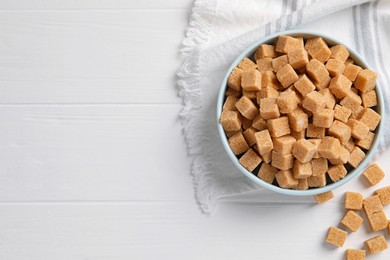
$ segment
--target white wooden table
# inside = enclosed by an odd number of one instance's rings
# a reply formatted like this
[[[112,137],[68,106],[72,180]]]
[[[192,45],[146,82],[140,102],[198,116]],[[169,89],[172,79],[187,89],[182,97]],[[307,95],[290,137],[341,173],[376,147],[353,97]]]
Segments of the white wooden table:
[[[223,200],[213,215],[209,217],[201,214],[195,202],[189,171],[190,165],[177,116],[182,106],[175,89],[175,72],[180,64],[179,49],[193,0],[139,1],[61,0],[2,0],[0,4],[0,135],[0,260],[55,260],[208,259],[342,259],[345,247],[362,246],[368,227],[350,235],[344,248],[336,249],[323,243],[327,228],[338,223],[343,214],[340,191],[332,202],[318,206],[313,203],[259,203],[255,193]],[[348,185],[369,195],[372,189],[365,189],[358,178]],[[375,259],[389,259],[390,251],[379,254]],[[390,162],[385,162],[386,154],[379,162],[386,169],[390,169]]]

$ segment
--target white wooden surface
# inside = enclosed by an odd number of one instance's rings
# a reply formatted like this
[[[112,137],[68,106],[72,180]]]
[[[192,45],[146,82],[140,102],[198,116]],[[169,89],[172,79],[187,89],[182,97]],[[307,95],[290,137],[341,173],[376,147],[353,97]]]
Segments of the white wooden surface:
[[[207,217],[200,213],[195,202],[189,173],[190,161],[187,157],[177,115],[181,105],[175,89],[175,73],[180,63],[178,52],[193,0],[145,1],[98,1],[2,0],[0,6],[0,182],[0,259],[13,260],[63,260],[199,259],[342,259],[344,249],[335,249],[323,243],[326,230],[329,225],[336,225],[342,216],[340,192],[331,203],[319,206],[313,204],[312,200],[299,204],[290,199],[288,203],[255,202],[256,193],[225,199],[220,203],[214,215]],[[367,232],[366,228],[349,236],[346,247],[361,246]],[[390,163],[385,161],[386,154],[380,160],[382,167],[389,169]],[[378,255],[375,259],[388,259],[389,252]],[[361,185],[359,180],[355,180],[349,187]],[[361,188],[367,195],[373,190]]]

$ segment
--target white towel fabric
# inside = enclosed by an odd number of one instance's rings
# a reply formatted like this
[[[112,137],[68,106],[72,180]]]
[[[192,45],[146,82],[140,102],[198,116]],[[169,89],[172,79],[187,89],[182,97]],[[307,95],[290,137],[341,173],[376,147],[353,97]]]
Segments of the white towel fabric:
[[[350,0],[245,0],[196,0],[194,6],[182,50],[184,61],[178,73],[180,95],[183,99],[183,108],[180,115],[189,153],[193,160],[191,171],[197,200],[203,212],[208,213],[212,212],[218,199],[222,197],[263,189],[250,181],[235,168],[225,152],[218,135],[216,123],[216,99],[223,77],[234,58],[253,42],[275,32],[291,29],[307,29],[328,34],[339,39],[359,52],[379,74],[379,81],[387,98],[389,95],[390,73],[386,71],[390,66],[390,1]],[[389,131],[381,142],[381,150],[390,144]],[[294,201],[305,201],[309,198],[294,198]],[[390,111],[386,101],[386,114]],[[261,198],[273,198],[267,194]],[[264,190],[264,194],[271,192]]]

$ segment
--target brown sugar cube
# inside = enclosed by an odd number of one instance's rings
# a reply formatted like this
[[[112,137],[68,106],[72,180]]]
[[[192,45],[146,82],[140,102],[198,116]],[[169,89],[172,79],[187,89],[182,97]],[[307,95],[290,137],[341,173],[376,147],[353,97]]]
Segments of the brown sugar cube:
[[[367,198],[363,200],[363,207],[365,212],[367,216],[383,210],[383,207],[381,203],[380,199],[378,195],[374,195],[372,196]]]
[[[323,158],[318,158],[311,160],[312,172],[312,176],[317,176],[322,175],[326,176],[325,175],[328,170],[328,163],[327,159]]]
[[[238,68],[242,69],[243,71],[252,70],[257,68],[257,66],[253,61],[246,57],[238,64]]]
[[[259,132],[257,132],[255,133],[255,137],[258,150],[260,154],[263,154],[269,152],[273,149],[273,143],[270,134],[268,130],[263,130]]]
[[[351,113],[351,118],[356,119],[357,119],[361,116],[364,109],[364,107],[362,106],[358,106],[353,109],[351,109],[352,115]]]
[[[278,171],[275,176],[277,182],[281,188],[293,188],[297,186],[298,184],[298,180],[293,178],[291,170],[280,170],[282,171]]]
[[[259,46],[254,55],[255,60],[257,60],[263,58],[273,58],[277,57],[277,54],[275,50],[275,45],[263,44]]]
[[[297,37],[293,37],[299,40],[300,42],[300,47],[303,48],[304,48],[304,41],[303,37],[299,36],[295,36]]]
[[[366,69],[365,69],[361,71],[360,71],[357,76],[354,83],[355,87],[364,93],[369,91],[375,88],[376,81],[377,77],[377,75],[374,71]]]
[[[298,80],[294,83],[294,87],[298,90],[300,94],[304,97],[309,93],[315,90],[315,86],[308,77],[304,74],[305,75],[300,76]]]
[[[385,176],[385,175],[382,169],[375,163],[374,163],[365,170],[362,174],[367,181],[371,186],[373,186],[380,182]]]
[[[366,125],[370,128],[370,131],[374,131],[379,123],[381,119],[381,116],[373,110],[370,108],[364,108],[358,119],[360,121]]]
[[[227,137],[230,137],[238,133],[241,133],[243,131],[241,129],[237,131],[225,131]]]
[[[328,174],[330,178],[333,182],[336,182],[343,178],[344,178],[347,173],[347,171],[343,164],[339,164],[341,165],[336,165],[329,167],[328,172]]]
[[[306,69],[307,75],[311,78],[318,89],[323,89],[327,87],[331,79],[328,71],[323,63],[316,59],[311,59],[308,64],[307,62]]]
[[[335,120],[330,127],[328,132],[330,136],[333,136],[337,138],[343,143],[348,141],[351,137],[351,128],[346,124],[340,121],[336,120]]]
[[[235,90],[240,91],[241,89],[241,79],[243,71],[239,68],[235,67],[237,68],[234,68],[228,78],[227,84],[228,86],[229,87]]]
[[[292,51],[298,48],[301,48],[301,41],[290,36],[282,35],[280,35],[277,40],[275,48],[276,52],[285,53],[291,52]]]
[[[334,96],[329,89],[330,88],[324,88],[326,89],[322,89],[318,92],[321,93],[325,98],[325,108],[330,109],[334,109],[334,108],[336,104],[336,100]]]
[[[268,183],[272,184],[275,178],[275,176],[278,171],[278,169],[274,167],[267,163],[263,163],[261,166],[257,175],[259,178]]]
[[[242,128],[245,130],[251,127],[253,122],[253,120],[250,120],[244,117],[242,117]]]
[[[331,226],[329,229],[326,239],[327,242],[336,246],[341,247],[344,245],[347,236],[347,232],[336,227]]]
[[[356,232],[359,228],[363,222],[363,218],[353,211],[352,210],[348,210],[341,221],[341,225],[342,224],[346,227],[353,232]]]
[[[296,132],[300,132],[306,128],[308,127],[308,116],[302,109],[298,108],[297,108],[289,114],[288,115],[290,126],[292,130]]]
[[[232,96],[237,98],[241,97],[241,93],[242,95],[241,91],[238,91],[233,89],[229,87],[228,87],[225,93],[225,96]]]
[[[256,145],[256,141],[255,134],[257,131],[257,130],[251,127],[251,128],[246,129],[243,133],[243,135],[247,143],[250,147],[254,145],[255,143]]]
[[[272,160],[271,165],[281,170],[288,170],[292,168],[293,166],[293,158],[294,158],[292,154],[281,154],[274,151],[272,151]]]
[[[317,109],[313,114],[313,124],[316,126],[321,127],[328,128],[332,125],[334,118],[334,111],[331,109]]]
[[[273,147],[274,151],[275,151],[282,154],[291,154],[292,152],[293,145],[295,144],[296,140],[295,138],[290,135],[285,135],[285,136],[273,138]]]
[[[258,70],[254,69],[250,69],[252,70],[247,70],[242,73],[241,80],[241,85],[243,90],[248,91],[259,91],[261,88],[262,78],[261,74]]]
[[[281,93],[277,99],[277,104],[279,108],[280,113],[286,114],[289,113],[293,112],[298,106],[298,98],[295,92],[289,89]]]
[[[343,62],[343,63],[347,60],[349,56],[349,52],[346,48],[345,46],[341,45],[335,45],[330,48],[331,52],[330,58],[339,60]]]
[[[315,37],[317,38],[312,38],[307,40],[305,46],[305,48],[313,59],[316,59],[324,63],[328,60],[331,54],[331,51],[324,40],[320,37]]]
[[[272,151],[270,152],[268,152],[260,155],[262,159],[264,162],[269,164],[270,162],[271,164],[272,158]],[[258,146],[256,145],[255,145],[256,147]]]
[[[308,184],[307,179],[298,179],[298,184],[295,188],[294,186],[294,189],[299,190],[307,190],[309,188]]]
[[[264,98],[260,100],[260,114],[263,119],[272,119],[280,117],[280,113],[279,108],[277,104],[277,99],[275,98]]]
[[[234,154],[237,155],[241,154],[247,151],[249,148],[248,144],[246,142],[244,137],[242,133],[241,132],[232,136],[228,139],[228,143]]]
[[[340,152],[339,157],[337,159],[331,158],[333,159],[329,159],[329,162],[333,165],[340,165],[345,164],[349,161],[350,157],[350,153],[346,148],[342,146]]]
[[[288,117],[284,116],[284,117],[277,118],[275,119],[271,119],[267,120],[267,122],[268,128],[272,137],[279,137],[290,134],[290,129],[289,124]]]
[[[243,95],[236,103],[236,107],[241,114],[242,115],[248,119],[252,120],[257,114],[258,116],[259,111],[255,104],[248,98],[244,96]]]
[[[308,62],[309,62],[308,55],[308,54],[305,49],[301,48],[298,48],[294,50],[287,53],[288,60],[290,65],[295,69],[299,69],[305,67]]]
[[[377,106],[377,96],[375,90],[371,90],[361,95],[363,107],[367,108],[368,107],[373,107]]]
[[[258,72],[259,70],[262,74],[263,73],[267,71],[274,71],[272,64],[272,58],[263,58],[256,60]]]
[[[354,113],[354,112],[362,103],[362,101],[359,95],[358,95],[352,91],[351,91],[340,101],[340,105],[341,105],[348,108]]]
[[[386,229],[388,225],[388,222],[386,214],[385,215],[384,211],[381,211],[377,212],[367,216],[368,220],[369,223],[373,232],[375,232],[381,230]]]
[[[386,187],[381,188],[375,191],[374,194],[377,195],[378,195],[382,205],[386,205],[390,204],[390,186],[386,186]]]
[[[330,91],[337,97],[335,98],[341,99],[348,95],[352,84],[352,82],[347,78],[341,74],[338,75],[331,79],[329,86]]]
[[[351,133],[353,138],[358,139],[365,139],[367,135],[370,131],[369,132],[369,127],[367,126],[361,122],[355,119],[349,119],[347,123],[347,124],[351,129]]]
[[[241,121],[239,113],[237,111],[223,110],[221,114],[220,121],[220,122],[223,127],[225,131],[236,131],[241,130]]]
[[[345,199],[345,204],[344,204],[346,209],[356,210],[360,210],[362,209],[363,201],[363,197],[360,193],[356,192],[346,192]]]
[[[323,193],[314,195],[315,201],[316,199],[317,204],[321,204],[332,199],[333,197],[334,199],[334,195],[332,191],[330,191]]]
[[[308,126],[308,128],[306,130],[306,136],[309,138],[320,138],[320,139],[325,137],[325,128],[321,127],[318,127],[314,125],[309,123]]]
[[[309,141],[305,139],[301,139],[297,141],[296,142],[293,147],[292,152],[295,158],[297,158],[301,163],[305,163],[310,161],[317,150],[316,146]]]
[[[351,152],[350,154],[350,158],[348,162],[348,164],[355,168],[357,167],[364,158],[365,156],[365,154],[359,147],[355,146]]]
[[[360,147],[361,148],[368,150],[371,148],[372,143],[374,140],[375,134],[372,132],[368,132],[368,133],[365,139],[357,140],[355,141],[356,145]]]
[[[267,129],[267,122],[262,118],[260,114],[258,115],[253,119],[252,123],[252,127],[258,130],[259,131],[266,129]]]
[[[345,68],[345,66],[344,62],[336,59],[329,59],[326,63],[326,68],[328,71],[331,77],[334,77],[338,75],[343,73]]]
[[[386,250],[388,247],[387,243],[383,235],[380,235],[365,241],[364,243],[366,247],[368,252],[371,254],[373,254]]]
[[[352,113],[350,109],[339,105],[337,104],[334,109],[334,117],[335,119],[340,121],[344,123],[348,123],[347,122],[351,114]]]
[[[365,260],[366,252],[365,250],[355,249],[347,249],[346,252],[346,260]]]
[[[261,99],[266,98],[277,98],[279,96],[279,92],[275,89],[271,87],[262,87],[262,89],[261,90],[257,92],[257,101],[259,105],[261,101]]]
[[[228,96],[225,101],[223,106],[223,110],[237,111],[237,107],[236,109],[235,104],[238,100],[238,99],[232,96]]]
[[[240,164],[246,169],[250,172],[251,172],[260,164],[262,160],[254,150],[250,149],[239,159]]]
[[[256,101],[257,97],[257,92],[259,91],[248,91],[242,90],[242,96],[244,96],[252,100],[252,101]]]
[[[313,156],[313,158],[319,158],[321,157],[319,153],[318,152],[319,145],[321,144],[321,139],[308,139],[308,141],[310,141],[314,146],[315,144],[316,150],[316,151]]]
[[[313,176],[313,175],[307,178],[309,187],[316,187],[316,188],[320,187],[324,187],[326,184],[326,174],[321,174],[319,175]]]
[[[353,139],[352,136],[349,140],[345,141],[342,142],[342,146],[345,148],[351,153],[353,149],[355,146],[355,144]]]
[[[345,62],[346,66],[348,64],[353,64],[356,62],[351,58],[349,57]]]
[[[276,76],[279,81],[284,88],[286,88],[298,80],[299,78],[297,74],[290,64],[288,64],[278,70],[276,74]]]
[[[362,69],[362,68],[356,65],[350,64],[346,64],[345,67],[343,74],[346,77],[351,81],[354,82],[357,76]]]
[[[272,71],[266,71],[262,73],[262,88],[272,87],[273,88],[276,90],[283,89],[283,88],[279,82],[276,77],[276,74]]]
[[[291,136],[295,138],[297,140],[304,139],[305,137],[305,129],[304,129],[301,131],[297,132],[292,130],[290,134],[291,134]]]
[[[304,163],[299,162],[301,161],[295,160],[294,161],[293,167],[292,169],[293,177],[296,179],[306,179],[312,175],[312,169],[311,164],[310,162]]]
[[[302,106],[306,109],[312,112],[314,112],[318,110],[319,109],[325,108],[326,102],[325,97],[320,93],[316,91],[313,91],[306,95],[306,96],[303,101]]]
[[[332,159],[337,159],[339,156],[341,148],[341,145],[339,140],[333,137],[327,136],[323,138],[321,143],[318,149],[318,151],[323,158]]]
[[[288,64],[288,60],[287,55],[283,55],[278,57],[272,60],[272,65],[275,72],[279,71],[279,69],[280,69],[286,65]]]

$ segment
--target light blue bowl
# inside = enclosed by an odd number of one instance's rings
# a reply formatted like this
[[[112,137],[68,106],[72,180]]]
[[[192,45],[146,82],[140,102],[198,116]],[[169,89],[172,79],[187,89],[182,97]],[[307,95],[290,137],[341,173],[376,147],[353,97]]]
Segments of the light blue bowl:
[[[319,194],[332,190],[344,184],[361,173],[376,152],[383,133],[384,111],[384,101],[382,91],[378,83],[377,83],[375,88],[378,100],[378,104],[375,111],[380,114],[382,118],[375,132],[376,134],[371,149],[366,154],[366,156],[357,168],[349,171],[346,177],[336,182],[320,188],[314,188],[306,190],[295,190],[285,189],[268,183],[262,180],[252,173],[248,171],[241,165],[228,144],[227,137],[222,126],[219,121],[225,97],[225,93],[227,86],[227,79],[231,72],[240,62],[243,58],[252,56],[258,47],[262,44],[273,44],[279,35],[302,36],[303,38],[322,37],[329,45],[342,44],[348,49],[351,58],[355,61],[356,64],[364,68],[371,69],[368,65],[358,53],[343,43],[327,35],[303,30],[293,30],[276,33],[268,36],[256,42],[243,51],[232,63],[225,76],[220,89],[217,102],[217,122],[219,134],[224,147],[228,155],[237,168],[246,176],[255,183],[268,189],[285,195],[304,196]]]

